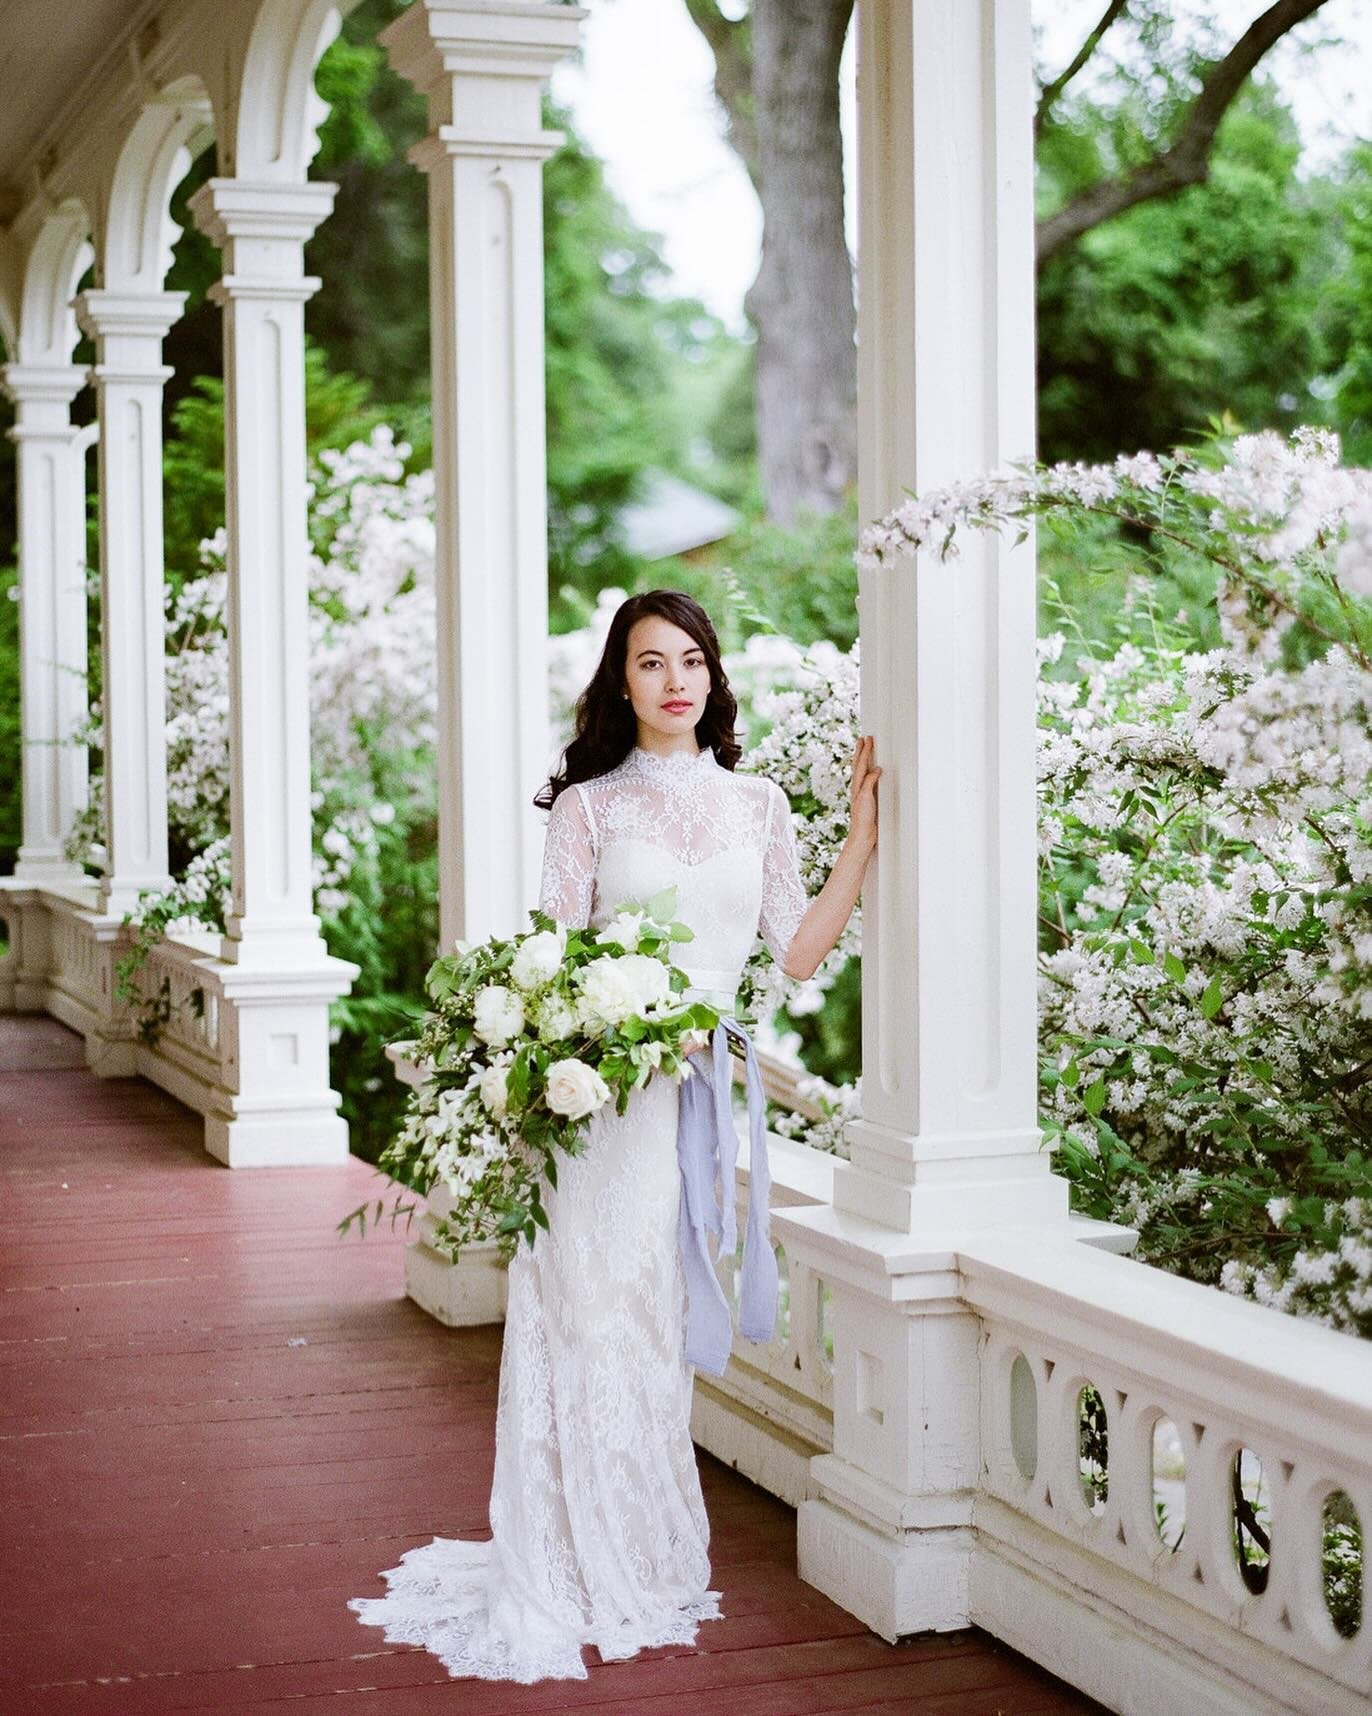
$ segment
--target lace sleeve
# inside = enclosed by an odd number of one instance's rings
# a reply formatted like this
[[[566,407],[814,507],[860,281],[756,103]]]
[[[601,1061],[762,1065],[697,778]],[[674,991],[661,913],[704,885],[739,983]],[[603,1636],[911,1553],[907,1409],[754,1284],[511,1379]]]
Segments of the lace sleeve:
[[[763,891],[759,922],[759,933],[778,966],[782,966],[796,931],[809,906],[809,900],[800,873],[791,809],[783,789],[772,782],[772,801],[769,807],[768,829],[763,868]]]
[[[568,928],[584,928],[589,924],[592,910],[596,857],[593,826],[582,794],[574,786],[564,789],[551,806],[546,832],[539,903],[540,909]]]

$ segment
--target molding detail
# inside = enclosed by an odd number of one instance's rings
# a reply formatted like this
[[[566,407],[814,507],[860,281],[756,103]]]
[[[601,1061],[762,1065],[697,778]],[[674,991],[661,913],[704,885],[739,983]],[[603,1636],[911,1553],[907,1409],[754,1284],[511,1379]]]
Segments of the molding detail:
[[[217,247],[223,248],[240,239],[305,243],[331,211],[338,187],[327,181],[282,182],[245,180],[236,178],[212,178],[200,187],[187,202],[197,226]]]

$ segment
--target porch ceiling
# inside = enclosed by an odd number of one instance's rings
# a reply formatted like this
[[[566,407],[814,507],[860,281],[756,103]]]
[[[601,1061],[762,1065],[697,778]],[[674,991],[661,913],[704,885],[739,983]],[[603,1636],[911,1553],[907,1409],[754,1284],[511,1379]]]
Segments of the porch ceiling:
[[[88,0],[56,5],[50,0],[5,0],[3,29],[0,40],[0,223],[12,217],[17,208],[25,176],[60,131],[80,124],[79,96],[94,72],[111,55],[129,53],[157,10],[158,0]]]

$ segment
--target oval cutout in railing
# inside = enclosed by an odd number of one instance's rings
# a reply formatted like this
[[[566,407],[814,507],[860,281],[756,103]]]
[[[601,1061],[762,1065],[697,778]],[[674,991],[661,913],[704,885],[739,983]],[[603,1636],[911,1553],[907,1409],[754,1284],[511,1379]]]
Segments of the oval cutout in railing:
[[[1334,1630],[1343,1638],[1353,1638],[1360,1630],[1363,1600],[1363,1532],[1360,1518],[1350,1497],[1341,1489],[1326,1496],[1321,1513],[1322,1582],[1325,1601]]]
[[[1009,1371],[1008,1401],[1011,1449],[1017,1469],[1025,1480],[1032,1480],[1037,1470],[1038,1435],[1038,1405],[1036,1384],[1031,1366],[1023,1354],[1017,1354]]]
[[[777,1262],[779,1281],[779,1296],[774,1338],[781,1341],[789,1341],[791,1326],[791,1288],[788,1259],[784,1247],[775,1241],[773,1247]]]
[[[1177,1426],[1168,1417],[1160,1417],[1154,1421],[1151,1441],[1152,1461],[1152,1495],[1154,1520],[1159,1539],[1168,1550],[1176,1551],[1184,1535],[1186,1519],[1185,1502],[1185,1453]]]
[[[1261,1460],[1251,1449],[1241,1448],[1234,1456],[1230,1466],[1230,1500],[1233,1548],[1236,1566],[1246,1588],[1255,1595],[1263,1592],[1267,1585],[1271,1546],[1270,1531],[1271,1507],[1270,1487]]]
[[[822,1361],[828,1370],[832,1372],[834,1353],[834,1336],[832,1314],[832,1292],[828,1282],[821,1277],[818,1283],[817,1311],[818,1329],[818,1350]]]
[[[1099,1391],[1094,1385],[1088,1383],[1079,1392],[1077,1399],[1077,1431],[1078,1465],[1082,1496],[1088,1511],[1094,1515],[1103,1514],[1108,1497],[1109,1481],[1109,1429],[1106,1408]]]

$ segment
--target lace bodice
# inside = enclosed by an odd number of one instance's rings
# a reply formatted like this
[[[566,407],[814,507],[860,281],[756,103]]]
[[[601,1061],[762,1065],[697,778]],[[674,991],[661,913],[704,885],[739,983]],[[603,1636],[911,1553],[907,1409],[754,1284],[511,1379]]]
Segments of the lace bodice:
[[[694,940],[681,946],[675,957],[697,994],[731,1000],[758,934],[780,965],[809,903],[799,873],[789,802],[781,788],[762,777],[738,774],[720,766],[712,750],[664,755],[636,747],[617,766],[601,776],[565,789],[551,807],[546,837],[540,903],[542,910],[569,927],[603,926],[625,899],[643,899],[671,884],[678,888],[678,916],[694,931]]]

